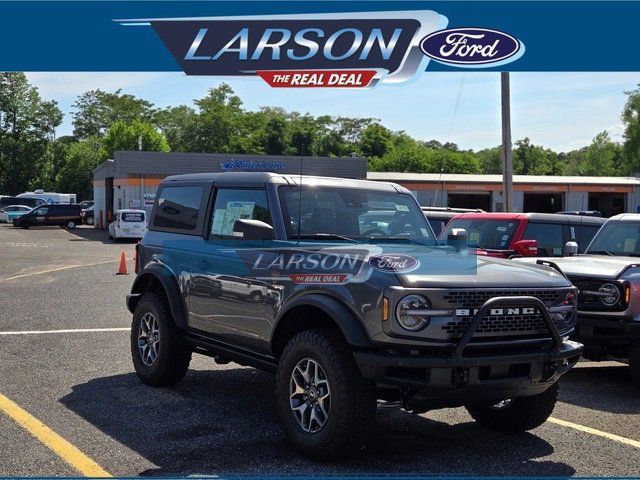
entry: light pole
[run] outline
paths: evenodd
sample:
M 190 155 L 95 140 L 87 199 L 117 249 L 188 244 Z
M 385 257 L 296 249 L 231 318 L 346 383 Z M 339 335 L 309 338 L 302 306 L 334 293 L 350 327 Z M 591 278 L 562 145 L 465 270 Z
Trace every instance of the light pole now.
M 503 211 L 508 212 L 513 212 L 513 183 L 512 179 L 513 175 L 512 152 L 511 130 L 510 111 L 510 78 L 508 72 L 501 72 L 501 93 L 502 115 L 502 150 L 503 172 Z

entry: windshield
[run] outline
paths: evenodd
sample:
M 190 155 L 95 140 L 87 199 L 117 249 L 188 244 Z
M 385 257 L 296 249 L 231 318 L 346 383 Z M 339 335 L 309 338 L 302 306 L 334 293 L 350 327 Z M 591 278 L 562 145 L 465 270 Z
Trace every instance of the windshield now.
M 622 222 L 614 221 L 612 222 L 607 222 L 598 232 L 585 253 L 600 254 L 607 254 L 625 256 L 631 256 L 640 255 L 640 222 Z
M 446 239 L 453 228 L 462 228 L 466 230 L 468 235 L 468 246 L 472 248 L 477 248 L 501 250 L 508 249 L 515 231 L 518 225 L 518 220 L 501 220 L 478 218 L 461 218 L 451 220 L 441 234 L 439 238 Z
M 289 238 L 333 236 L 357 240 L 380 239 L 398 239 L 415 240 L 435 245 L 435 239 L 429 226 L 414 198 L 407 194 L 359 189 L 332 187 L 308 187 L 302 186 L 302 199 L 300 203 L 300 187 L 280 187 L 280 197 Z

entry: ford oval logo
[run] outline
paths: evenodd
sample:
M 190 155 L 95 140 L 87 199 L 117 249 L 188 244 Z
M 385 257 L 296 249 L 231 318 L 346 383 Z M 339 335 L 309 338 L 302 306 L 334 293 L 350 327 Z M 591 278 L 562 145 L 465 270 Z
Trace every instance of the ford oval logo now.
M 370 257 L 368 262 L 369 266 L 376 270 L 381 271 L 395 273 L 404 273 L 409 272 L 418 268 L 420 264 L 419 260 L 411 256 L 403 254 L 380 254 Z
M 495 30 L 480 28 L 455 28 L 438 31 L 425 36 L 420 43 L 420 48 L 425 55 L 441 63 L 470 68 L 492 67 L 512 62 L 521 57 L 525 50 L 524 44 L 511 35 Z

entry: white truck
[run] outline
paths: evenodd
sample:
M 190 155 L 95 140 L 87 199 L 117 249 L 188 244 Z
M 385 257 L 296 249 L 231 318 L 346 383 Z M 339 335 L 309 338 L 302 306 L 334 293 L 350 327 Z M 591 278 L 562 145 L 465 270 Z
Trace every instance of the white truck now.
M 76 194 L 64 193 L 50 192 L 46 192 L 41 189 L 39 189 L 32 192 L 25 192 L 17 195 L 17 197 L 24 198 L 30 198 L 43 200 L 47 204 L 76 204 Z

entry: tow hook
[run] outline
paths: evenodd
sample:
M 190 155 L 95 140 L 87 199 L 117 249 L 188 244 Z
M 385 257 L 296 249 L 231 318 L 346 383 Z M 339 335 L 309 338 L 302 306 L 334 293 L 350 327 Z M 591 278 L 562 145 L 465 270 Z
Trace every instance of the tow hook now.
M 543 381 L 548 381 L 552 379 L 556 374 L 558 370 L 558 363 L 554 362 L 555 363 L 549 363 L 545 365 L 545 367 L 543 377 Z
M 454 370 L 453 375 L 453 383 L 456 388 L 458 388 L 468 383 L 469 379 L 469 368 L 462 368 Z

